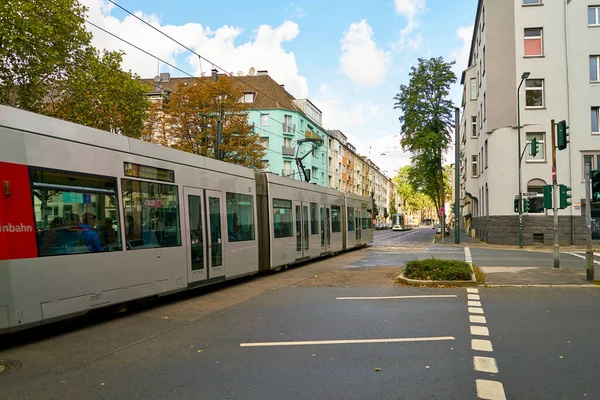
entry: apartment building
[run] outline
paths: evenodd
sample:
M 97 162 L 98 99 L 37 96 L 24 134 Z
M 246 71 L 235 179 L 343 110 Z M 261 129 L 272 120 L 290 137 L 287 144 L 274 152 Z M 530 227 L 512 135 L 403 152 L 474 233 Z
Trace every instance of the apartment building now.
M 524 216 L 524 244 L 553 243 L 552 211 L 543 209 L 543 186 L 551 183 L 552 131 L 551 120 L 566 120 L 570 128 L 570 144 L 566 150 L 557 151 L 557 181 L 572 188 L 573 205 L 559 212 L 559 241 L 564 244 L 585 243 L 584 165 L 588 164 L 593 169 L 600 168 L 600 142 L 599 119 L 600 95 L 600 5 L 594 1 L 546 0 L 480 0 L 478 4 L 468 66 L 462 74 L 463 94 L 462 105 L 461 168 L 461 193 L 465 226 L 478 237 L 491 243 L 518 244 L 518 218 L 514 210 L 514 199 L 518 192 L 518 115 L 520 113 L 522 161 L 521 189 L 531 200 L 531 211 Z M 534 137 L 540 142 L 540 153 L 532 157 L 527 146 Z M 592 216 L 600 218 L 600 205 L 592 204 Z M 598 236 L 600 230 L 594 222 L 594 237 Z

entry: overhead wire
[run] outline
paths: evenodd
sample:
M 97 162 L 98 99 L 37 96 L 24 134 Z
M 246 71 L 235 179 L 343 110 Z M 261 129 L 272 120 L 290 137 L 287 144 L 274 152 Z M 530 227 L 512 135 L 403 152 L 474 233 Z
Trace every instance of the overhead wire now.
M 112 0 L 107 0 L 111 3 L 125 12 L 151 28 L 174 42 L 185 49 L 197 56 L 200 60 L 200 67 L 203 60 L 210 64 L 215 68 L 219 69 L 233 78 L 268 98 L 278 104 L 278 101 L 255 87 L 244 81 L 238 77 L 231 74 L 225 69 L 212 61 L 201 55 L 189 47 L 185 45 L 156 27 L 146 21 L 119 4 Z M 284 123 L 273 118 L 269 116 L 269 118 L 283 125 Z M 293 128 L 294 132 L 302 134 L 302 133 L 297 131 Z

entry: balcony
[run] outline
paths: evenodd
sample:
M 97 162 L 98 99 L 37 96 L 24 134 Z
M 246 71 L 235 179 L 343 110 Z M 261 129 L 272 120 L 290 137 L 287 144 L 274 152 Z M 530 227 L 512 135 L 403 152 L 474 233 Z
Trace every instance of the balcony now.
M 285 156 L 294 156 L 294 148 L 292 147 L 282 146 L 282 155 Z

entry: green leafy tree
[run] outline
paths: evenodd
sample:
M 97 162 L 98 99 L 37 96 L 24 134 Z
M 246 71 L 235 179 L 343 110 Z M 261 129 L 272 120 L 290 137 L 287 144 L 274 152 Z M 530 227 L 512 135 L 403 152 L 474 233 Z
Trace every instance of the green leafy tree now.
M 53 91 L 59 83 L 67 80 L 72 71 L 81 67 L 81 60 L 91 42 L 91 35 L 84 27 L 83 18 L 87 9 L 76 0 L 3 0 L 0 5 L 0 103 L 32 111 L 39 112 L 45 108 L 45 101 L 48 93 Z
M 375 202 L 374 191 L 371 191 L 371 196 L 370 196 L 372 200 L 373 206 L 373 216 L 377 217 L 379 214 L 379 212 L 376 201 Z
M 398 94 L 394 97 L 395 103 L 394 108 L 401 110 L 402 114 L 399 118 L 402 130 L 400 143 L 405 151 L 410 153 L 412 162 L 411 179 L 414 183 L 413 187 L 430 197 L 438 211 L 443 206 L 446 196 L 444 180 L 443 161 L 444 154 L 449 148 L 452 137 L 454 107 L 452 101 L 448 98 L 451 85 L 456 82 L 456 77 L 451 69 L 454 62 L 447 63 L 440 57 L 436 58 L 418 60 L 418 65 L 411 68 L 409 85 L 400 85 Z
M 396 196 L 392 195 L 390 201 L 389 207 L 390 211 L 390 215 L 392 216 L 396 214 L 397 213 L 395 197 Z
M 123 52 L 115 52 L 105 51 L 101 54 L 91 47 L 85 54 L 85 62 L 86 68 L 77 69 L 71 73 L 68 81 L 61 82 L 58 93 L 49 95 L 50 101 L 45 112 L 50 115 L 62 119 L 103 130 L 131 137 L 140 138 L 144 127 L 144 122 L 147 116 L 150 104 L 146 95 L 150 89 L 147 85 L 143 85 L 135 74 L 121 70 Z
M 185 86 L 181 84 L 176 92 L 172 95 L 161 111 L 165 113 L 168 135 L 167 141 L 172 147 L 200 155 L 215 158 L 215 147 L 219 120 L 222 124 L 222 142 L 220 146 L 221 160 L 249 167 L 262 168 L 265 150 L 258 135 L 254 133 L 253 128 L 248 122 L 247 106 L 239 101 L 244 91 L 234 84 L 233 79 L 227 76 L 219 76 L 216 83 L 209 83 L 208 78 L 199 78 Z

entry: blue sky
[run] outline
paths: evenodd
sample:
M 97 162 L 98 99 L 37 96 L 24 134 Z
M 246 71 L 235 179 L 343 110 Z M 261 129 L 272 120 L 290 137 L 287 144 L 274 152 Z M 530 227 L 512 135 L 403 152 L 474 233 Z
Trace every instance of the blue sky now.
M 399 110 L 393 110 L 393 98 L 399 86 L 408 82 L 408 73 L 419 57 L 443 56 L 446 60 L 461 59 L 455 70 L 459 74 L 465 66 L 477 0 L 388 0 L 356 1 L 327 0 L 285 1 L 268 0 L 246 1 L 202 1 L 114 0 L 119 4 L 165 31 L 217 64 L 233 72 L 247 73 L 250 66 L 266 70 L 297 98 L 307 97 L 323 111 L 323 119 L 326 129 L 341 129 L 362 154 L 368 154 L 390 176 L 400 166 L 408 163 L 408 157 L 399 150 Z M 105 0 L 80 0 L 90 8 L 90 20 L 155 54 L 168 59 L 184 70 L 196 75 L 201 72 L 196 58 L 167 39 L 160 37 Z M 113 49 L 120 48 L 127 52 L 124 66 L 144 77 L 154 76 L 157 69 L 156 61 L 90 27 L 97 47 Z M 460 103 L 460 89 L 457 84 L 451 96 L 456 103 Z M 162 65 L 160 70 L 178 76 L 182 74 Z M 202 71 L 210 70 L 210 65 L 202 64 Z

